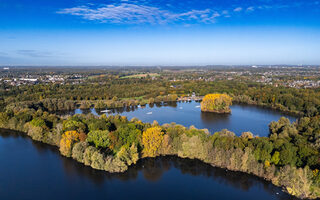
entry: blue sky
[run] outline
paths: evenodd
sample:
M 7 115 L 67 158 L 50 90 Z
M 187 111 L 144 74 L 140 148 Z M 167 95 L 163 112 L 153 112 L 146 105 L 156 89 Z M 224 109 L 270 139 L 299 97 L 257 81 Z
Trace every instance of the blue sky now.
M 89 0 L 0 0 L 0 65 L 7 65 L 174 65 L 194 65 L 247 64 L 251 65 L 266 64 L 320 64 L 320 0 L 216 0 Z

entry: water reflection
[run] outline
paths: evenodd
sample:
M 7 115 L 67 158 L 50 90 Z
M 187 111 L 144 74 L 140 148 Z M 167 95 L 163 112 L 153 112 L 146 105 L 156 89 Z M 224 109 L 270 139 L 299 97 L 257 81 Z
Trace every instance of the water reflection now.
M 141 160 L 135 165 L 130 167 L 126 172 L 122 173 L 113 174 L 101 171 L 95 170 L 89 167 L 84 166 L 70 159 L 62 158 L 66 172 L 70 175 L 76 174 L 80 176 L 85 176 L 98 185 L 102 185 L 106 181 L 116 179 L 123 181 L 136 180 L 140 172 L 142 174 L 144 179 L 150 182 L 159 182 L 163 179 L 163 175 L 168 171 L 174 168 L 179 170 L 183 175 L 200 176 L 211 179 L 220 184 L 226 185 L 248 192 L 252 186 L 256 186 L 261 187 L 271 195 L 278 194 L 276 199 L 291 200 L 297 199 L 282 192 L 281 189 L 262 179 L 254 176 L 239 172 L 234 172 L 214 167 L 197 160 L 184 159 L 173 156 L 169 156 L 165 157 L 149 158 Z
M 81 109 L 81 113 L 80 111 L 79 114 L 83 113 L 84 114 L 88 114 L 92 112 L 94 110 L 92 109 Z M 77 114 L 78 114 L 78 113 L 77 112 Z
M 200 116 L 203 123 L 209 126 L 211 125 L 213 121 L 216 123 L 223 123 L 227 125 L 228 125 L 230 120 L 231 114 L 227 113 L 219 114 L 220 113 L 215 113 L 201 112 Z

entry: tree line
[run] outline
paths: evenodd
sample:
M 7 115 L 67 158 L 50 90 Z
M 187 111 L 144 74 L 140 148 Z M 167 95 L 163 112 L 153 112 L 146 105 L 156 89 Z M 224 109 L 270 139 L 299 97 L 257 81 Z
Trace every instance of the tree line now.
M 179 97 L 190 95 L 194 92 L 199 96 L 203 96 L 210 93 L 225 93 L 231 96 L 234 102 L 238 103 L 253 104 L 269 107 L 280 110 L 307 116 L 314 116 L 320 114 L 320 93 L 319 89 L 302 89 L 279 87 L 257 83 L 232 81 L 234 80 L 208 81 L 201 80 L 195 81 L 176 81 L 144 79 L 118 79 L 114 78 L 99 82 L 86 82 L 82 84 L 74 85 L 68 84 L 64 85 L 54 84 L 43 84 L 31 86 L 24 86 L 12 87 L 5 89 L 0 89 L 0 110 L 3 111 L 8 106 L 16 107 L 19 102 L 31 102 L 35 104 L 43 105 L 48 110 L 65 110 L 73 107 L 70 102 L 72 102 L 76 105 L 82 105 L 83 109 L 92 106 L 97 108 L 108 107 L 112 108 L 130 105 L 143 105 L 152 102 L 170 101 L 171 97 L 167 95 L 175 95 Z

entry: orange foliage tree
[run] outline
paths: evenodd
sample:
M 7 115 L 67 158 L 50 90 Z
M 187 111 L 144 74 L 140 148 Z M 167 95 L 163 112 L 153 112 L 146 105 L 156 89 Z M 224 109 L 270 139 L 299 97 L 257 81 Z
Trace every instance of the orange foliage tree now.
M 164 134 L 159 126 L 155 126 L 155 127 L 148 128 L 147 130 L 143 132 L 142 138 L 142 142 L 144 146 L 143 152 L 146 157 L 155 157 L 160 147 L 164 136 L 163 136 Z
M 75 143 L 79 142 L 80 138 L 80 134 L 76 131 L 67 131 L 62 135 L 62 139 L 60 141 L 60 150 L 61 154 L 65 156 L 70 157 L 72 152 L 72 148 Z
M 231 111 L 232 110 L 228 107 L 231 105 L 232 105 L 232 99 L 229 95 L 225 94 L 206 94 L 201 103 L 201 110 L 205 112 L 209 112 L 226 113 L 230 113 Z

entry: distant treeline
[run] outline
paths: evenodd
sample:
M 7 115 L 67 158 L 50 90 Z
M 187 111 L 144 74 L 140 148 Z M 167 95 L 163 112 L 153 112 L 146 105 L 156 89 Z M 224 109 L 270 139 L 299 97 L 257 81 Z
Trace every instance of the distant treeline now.
M 89 109 L 93 107 L 97 109 L 114 108 L 120 108 L 127 107 L 150 104 L 166 102 L 174 102 L 178 100 L 178 96 L 174 94 L 170 95 L 164 96 L 158 96 L 155 98 L 151 98 L 147 100 L 143 99 L 124 99 L 120 100 L 115 97 L 110 100 L 84 100 L 78 101 L 72 100 L 68 100 L 64 98 L 60 99 L 53 98 L 52 100 L 48 98 L 43 100 L 37 101 L 30 101 L 14 102 L 7 105 L 1 110 L 13 110 L 17 111 L 22 110 L 27 108 L 32 109 L 37 109 L 35 110 L 41 109 L 41 110 L 50 112 L 74 110 L 78 107 L 81 109 Z
M 144 105 L 148 103 L 166 101 L 172 101 L 178 97 L 182 97 L 190 95 L 194 92 L 198 95 L 203 96 L 210 93 L 225 93 L 230 95 L 235 102 L 265 106 L 280 110 L 308 116 L 314 116 L 320 114 L 320 93 L 319 89 L 300 89 L 270 86 L 256 83 L 229 81 L 217 81 L 213 82 L 199 81 L 177 81 L 175 82 L 163 80 L 135 79 L 119 79 L 106 81 L 101 83 L 87 83 L 76 85 L 62 85 L 54 84 L 27 86 L 12 87 L 8 90 L 0 90 L 0 110 L 4 111 L 6 106 L 16 107 L 20 102 L 22 106 L 26 102 L 31 102 L 40 106 L 49 111 L 64 110 L 73 109 L 76 104 L 81 104 L 81 108 L 87 108 L 93 106 L 97 108 L 113 108 L 134 105 Z

